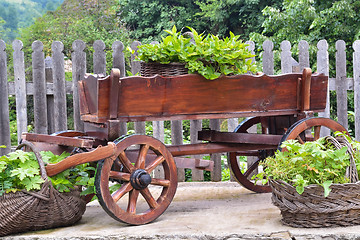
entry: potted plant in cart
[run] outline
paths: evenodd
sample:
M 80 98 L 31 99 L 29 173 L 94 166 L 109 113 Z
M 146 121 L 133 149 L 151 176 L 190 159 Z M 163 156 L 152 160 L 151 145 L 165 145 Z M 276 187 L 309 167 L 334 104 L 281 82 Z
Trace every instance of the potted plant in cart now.
M 141 61 L 141 76 L 150 76 L 156 74 L 165 75 L 179 75 L 189 73 L 199 73 L 207 79 L 212 80 L 218 78 L 222 75 L 231 75 L 242 74 L 252 72 L 256 72 L 256 65 L 250 58 L 255 57 L 247 48 L 248 45 L 239 40 L 240 36 L 235 36 L 231 31 L 229 37 L 221 39 L 217 36 L 210 34 L 206 35 L 197 33 L 195 29 L 188 27 L 191 32 L 190 37 L 185 36 L 178 32 L 175 26 L 170 30 L 164 30 L 170 35 L 162 37 L 162 41 L 158 44 L 145 44 L 138 47 L 136 60 Z
M 328 136 L 314 141 L 309 141 L 301 144 L 296 140 L 290 140 L 283 142 L 281 146 L 282 150 L 278 150 L 275 155 L 266 159 L 262 164 L 264 168 L 264 172 L 258 174 L 257 177 L 269 182 L 272 189 L 272 203 L 281 209 L 282 221 L 285 225 L 289 225 L 295 227 L 330 227 L 355 225 L 360 223 L 360 204 L 358 198 L 360 191 L 360 184 L 358 181 L 358 169 L 360 169 L 360 155 L 358 151 L 360 143 L 353 140 L 346 134 L 337 132 L 335 137 Z

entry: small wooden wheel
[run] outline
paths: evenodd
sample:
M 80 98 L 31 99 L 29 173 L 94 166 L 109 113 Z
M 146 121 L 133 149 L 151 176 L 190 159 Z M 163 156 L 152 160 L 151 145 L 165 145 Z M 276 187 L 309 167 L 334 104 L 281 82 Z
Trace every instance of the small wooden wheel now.
M 156 219 L 167 209 L 175 194 L 177 186 L 177 169 L 173 158 L 171 154 L 163 143 L 155 138 L 143 135 L 132 135 L 115 142 L 117 147 L 114 156 L 99 161 L 96 173 L 95 182 L 96 193 L 100 203 L 103 208 L 110 216 L 119 221 L 135 225 L 146 224 Z M 163 177 L 154 177 L 153 173 L 158 167 L 162 168 L 163 172 Z M 111 194 L 110 188 L 115 188 L 117 189 Z
M 256 172 L 258 169 L 259 162 L 266 157 L 266 151 L 253 151 L 251 152 L 232 152 L 228 154 L 228 163 L 232 172 L 236 179 L 241 185 L 250 190 L 258 193 L 262 193 L 271 192 L 271 189 L 269 185 L 262 185 L 260 180 L 256 185 L 252 179 L 251 180 L 252 173 Z M 246 119 L 239 124 L 239 126 L 233 131 L 239 133 L 247 133 L 250 128 L 255 125 L 261 123 L 261 117 L 252 117 Z M 237 156 L 254 156 L 258 159 L 253 163 L 252 163 L 243 173 L 241 169 L 244 169 L 244 166 L 240 166 Z M 265 134 L 267 130 L 263 125 L 262 130 L 263 134 Z
M 320 139 L 320 133 L 322 128 L 326 128 L 333 132 L 339 131 L 348 133 L 348 131 L 340 124 L 332 119 L 320 117 L 310 117 L 312 118 L 307 118 L 300 120 L 291 126 L 286 132 L 283 136 L 279 144 L 278 150 L 282 150 L 280 145 L 285 141 L 291 139 L 295 139 L 302 143 L 309 141 L 314 141 Z

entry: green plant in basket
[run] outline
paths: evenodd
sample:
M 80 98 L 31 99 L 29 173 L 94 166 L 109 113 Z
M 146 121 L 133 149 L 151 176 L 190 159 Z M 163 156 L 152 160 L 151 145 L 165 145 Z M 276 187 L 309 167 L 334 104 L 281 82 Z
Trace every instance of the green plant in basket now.
M 40 175 L 40 168 L 34 153 L 32 152 L 25 152 L 21 150 L 16 150 L 16 151 L 0 157 L 0 196 L 6 193 L 20 191 L 24 189 L 28 191 L 37 190 L 41 189 L 41 185 L 44 181 Z M 94 192 L 94 179 L 91 175 L 95 169 L 86 163 L 64 171 L 63 172 L 49 178 L 56 189 L 60 192 L 68 192 L 77 185 L 86 188 L 81 194 L 84 195 Z M 70 154 L 64 152 L 62 155 L 55 155 L 49 151 L 42 151 L 40 153 L 45 164 L 50 163 L 56 163 L 62 160 Z
M 242 74 L 252 72 L 256 72 L 257 68 L 250 58 L 255 56 L 245 47 L 249 46 L 240 40 L 240 36 L 235 36 L 231 31 L 229 37 L 221 39 L 217 36 L 210 34 L 206 35 L 197 33 L 195 29 L 188 27 L 192 34 L 192 39 L 184 36 L 174 27 L 170 30 L 164 30 L 170 35 L 162 37 L 162 41 L 158 44 L 146 44 L 138 46 L 138 53 L 137 60 L 147 62 L 154 62 L 163 64 L 174 63 L 186 63 L 185 67 L 192 73 L 198 73 L 202 75 L 207 79 L 213 80 L 223 75 L 227 75 Z
M 320 138 L 315 141 L 308 141 L 303 144 L 300 143 L 296 140 L 289 140 L 282 143 L 281 148 L 286 148 L 288 151 L 276 151 L 274 156 L 268 158 L 261 164 L 264 168 L 264 172 L 259 173 L 255 178 L 263 179 L 264 183 L 270 179 L 275 180 L 281 180 L 296 187 L 296 191 L 300 194 L 304 193 L 304 188 L 311 184 L 318 184 L 324 188 L 324 196 L 327 197 L 331 190 L 330 185 L 336 183 L 338 184 L 349 183 L 350 179 L 346 175 L 347 168 L 350 163 L 350 156 L 347 151 L 347 147 L 342 147 L 341 149 L 337 149 L 324 138 Z M 350 137 L 343 133 L 335 132 L 337 136 L 343 135 L 349 142 L 353 149 L 359 149 L 360 143 L 351 139 Z M 360 169 L 360 156 L 358 151 L 354 151 L 353 155 L 358 172 Z
M 95 168 L 91 166 L 88 162 L 84 164 L 81 164 L 74 167 L 66 170 L 56 175 L 49 178 L 56 189 L 60 192 L 68 192 L 75 186 L 81 186 L 84 188 L 80 195 L 85 195 L 94 193 L 94 180 L 93 173 L 95 172 Z M 59 162 L 71 154 L 65 152 L 60 155 L 56 155 L 49 151 L 42 151 L 40 153 L 45 164 L 49 164 L 49 163 L 53 164 Z

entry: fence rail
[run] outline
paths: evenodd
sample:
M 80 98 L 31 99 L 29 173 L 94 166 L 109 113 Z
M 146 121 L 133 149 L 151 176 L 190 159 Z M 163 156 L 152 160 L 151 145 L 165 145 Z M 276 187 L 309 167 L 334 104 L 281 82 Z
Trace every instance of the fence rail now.
M 71 60 L 72 82 L 65 81 L 64 45 L 60 42 L 56 41 L 52 43 L 52 55 L 45 58 L 43 50 L 43 44 L 39 41 L 35 41 L 32 45 L 32 59 L 24 59 L 23 43 L 16 39 L 12 44 L 13 54 L 14 82 L 8 81 L 7 71 L 8 67 L 6 48 L 10 48 L 0 39 L 0 144 L 8 147 L 0 149 L 0 155 L 6 154 L 11 150 L 9 112 L 9 95 L 15 96 L 16 102 L 17 129 L 18 137 L 27 130 L 28 121 L 27 116 L 27 96 L 33 95 L 34 107 L 34 132 L 48 134 L 59 131 L 67 130 L 67 109 L 66 95 L 72 95 L 74 113 L 72 117 L 74 121 L 74 130 L 83 131 L 83 125 L 79 113 L 79 102 L 77 96 L 77 82 L 82 79 L 86 72 L 86 56 L 85 52 L 86 44 L 80 40 L 73 41 Z M 336 91 L 337 101 L 337 121 L 348 128 L 348 106 L 347 90 L 354 90 L 355 138 L 360 140 L 360 41 L 355 41 L 353 45 L 353 78 L 347 78 L 346 65 L 346 55 L 345 42 L 340 40 L 336 42 L 336 76 L 331 76 L 328 89 Z M 108 68 L 120 68 L 121 76 L 125 76 L 124 45 L 118 41 L 114 42 L 112 46 L 113 66 L 106 66 L 106 59 L 105 44 L 101 41 L 95 41 L 93 45 L 94 49 L 93 58 L 93 74 L 105 74 Z M 280 46 L 281 58 L 281 73 L 288 73 L 301 70 L 310 66 L 309 51 L 309 44 L 305 41 L 300 41 L 298 46 L 299 50 L 298 62 L 292 57 L 290 41 L 283 41 Z M 317 43 L 317 69 L 312 70 L 329 75 L 329 60 L 328 45 L 325 39 Z M 274 44 L 270 41 L 265 41 L 263 45 L 263 73 L 270 75 L 274 74 Z M 183 144 L 182 121 L 171 121 L 171 140 L 173 144 Z M 211 177 L 213 181 L 221 181 L 221 156 L 215 154 L 210 157 L 215 163 L 215 169 Z M 202 120 L 190 120 L 190 141 L 194 144 L 197 140 L 197 131 L 201 129 Z M 164 142 L 164 122 L 153 122 L 153 135 Z M 32 62 L 32 82 L 25 82 L 25 62 Z M 131 71 L 134 75 L 140 70 L 139 62 L 133 61 L 135 56 L 131 56 Z M 135 123 L 135 133 L 145 134 L 145 123 Z M 238 123 L 238 119 L 229 119 L 227 122 L 229 131 L 234 130 Z M 220 130 L 220 120 L 210 120 L 210 127 L 215 130 Z M 202 171 L 193 171 L 193 180 L 200 180 L 204 177 Z M 179 181 L 183 181 L 185 177 L 183 169 L 179 169 Z M 330 113 L 329 100 L 328 105 L 322 116 L 329 117 Z M 131 49 L 136 49 L 141 43 L 136 41 L 131 44 Z M 248 42 L 250 51 L 254 50 L 255 46 L 253 42 Z M 125 122 L 121 128 L 122 133 L 127 133 Z

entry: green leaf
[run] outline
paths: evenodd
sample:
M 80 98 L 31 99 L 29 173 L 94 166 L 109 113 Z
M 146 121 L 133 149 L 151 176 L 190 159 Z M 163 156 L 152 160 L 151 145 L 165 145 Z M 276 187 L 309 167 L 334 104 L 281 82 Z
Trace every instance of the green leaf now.
M 40 177 L 42 176 L 33 176 L 35 177 L 29 178 L 28 177 L 23 180 L 23 184 L 25 185 L 25 189 L 28 191 L 35 190 L 39 190 L 41 187 L 41 185 L 44 181 L 45 180 Z
M 322 185 L 324 189 L 324 196 L 326 197 L 330 194 L 331 190 L 330 187 L 332 183 L 332 181 L 328 180 L 329 181 L 325 181 Z
M 301 195 L 304 191 L 304 186 L 300 185 L 298 186 L 296 186 L 296 191 Z
M 95 193 L 95 189 L 92 185 L 92 187 L 89 187 L 82 191 L 80 195 L 83 196 L 90 194 L 94 194 Z
M 7 165 L 8 164 L 4 161 L 0 161 L 0 172 L 4 171 L 6 169 Z
M 19 161 L 23 163 L 28 160 L 29 160 L 29 155 L 30 153 L 19 150 L 14 151 L 16 152 L 12 152 L 7 155 L 9 155 L 9 159 L 10 161 L 14 161 L 21 160 Z

